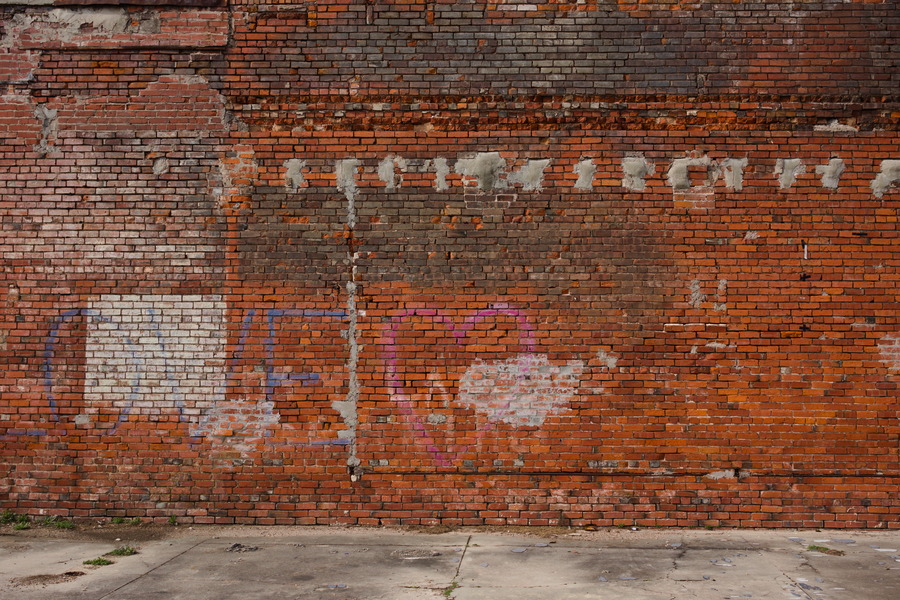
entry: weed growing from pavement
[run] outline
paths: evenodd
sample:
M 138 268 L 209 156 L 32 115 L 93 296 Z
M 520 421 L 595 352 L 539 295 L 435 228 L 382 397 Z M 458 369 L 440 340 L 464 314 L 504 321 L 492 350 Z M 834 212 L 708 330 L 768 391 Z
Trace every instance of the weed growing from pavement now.
M 105 554 L 107 555 L 118 556 L 129 556 L 139 553 L 134 547 L 128 545 L 117 547 L 117 548 Z
M 845 554 L 844 551 L 832 549 L 823 546 L 815 545 L 809 545 L 806 550 L 817 552 L 834 556 L 841 556 Z
M 38 521 L 39 525 L 61 529 L 72 529 L 76 526 L 73 522 L 56 516 L 49 516 Z
M 83 561 L 83 564 L 87 565 L 98 566 L 104 566 L 114 564 L 111 560 L 101 557 L 97 558 Z
M 441 593 L 446 598 L 450 599 L 455 591 L 459 586 L 459 582 L 453 581 L 448 587 L 443 589 Z

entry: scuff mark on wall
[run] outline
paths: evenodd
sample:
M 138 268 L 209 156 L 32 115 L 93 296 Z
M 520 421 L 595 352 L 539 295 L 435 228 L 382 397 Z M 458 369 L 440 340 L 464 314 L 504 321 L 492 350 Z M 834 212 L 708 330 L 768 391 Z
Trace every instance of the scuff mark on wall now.
M 541 426 L 548 415 L 564 411 L 576 398 L 580 377 L 585 366 L 582 361 L 569 361 L 563 367 L 550 364 L 546 356 L 534 354 L 522 354 L 504 361 L 477 361 L 467 368 L 460 381 L 459 388 L 459 403 L 473 406 L 476 411 L 486 414 L 490 422 L 502 422 L 517 426 Z

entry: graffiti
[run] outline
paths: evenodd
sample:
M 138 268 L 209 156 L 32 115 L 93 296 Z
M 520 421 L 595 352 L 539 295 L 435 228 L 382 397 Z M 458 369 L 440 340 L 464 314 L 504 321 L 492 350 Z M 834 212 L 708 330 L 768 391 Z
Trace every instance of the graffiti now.
M 535 352 L 534 329 L 523 311 L 505 304 L 497 304 L 476 312 L 458 323 L 441 311 L 431 308 L 412 309 L 397 313 L 391 319 L 386 336 L 385 360 L 386 366 L 385 379 L 392 402 L 410 421 L 415 432 L 439 466 L 447 466 L 470 448 L 466 445 L 457 445 L 441 448 L 427 426 L 446 423 L 446 415 L 433 413 L 424 417 L 417 411 L 417 393 L 409 387 L 401 373 L 398 336 L 401 326 L 415 317 L 427 319 L 443 328 L 451 345 L 462 346 L 482 321 L 498 317 L 511 317 L 515 322 L 519 338 L 512 345 L 522 350 L 514 358 L 495 362 L 478 361 L 468 366 L 460 381 L 458 403 L 469 405 L 488 417 L 488 422 L 475 433 L 475 444 L 499 422 L 517 426 L 535 426 L 541 424 L 548 414 L 561 410 L 575 398 L 577 382 L 584 366 L 580 361 L 571 361 L 565 366 L 550 365 L 546 357 Z M 438 377 L 426 376 L 427 385 L 438 392 L 432 394 L 432 400 L 439 397 L 443 407 L 448 408 L 452 395 Z
M 276 370 L 276 344 L 280 331 L 278 325 L 281 320 L 287 318 L 299 318 L 305 320 L 320 318 L 343 319 L 348 315 L 345 311 L 333 311 L 271 308 L 263 311 L 266 333 L 262 343 L 265 350 L 262 400 L 254 401 L 244 397 L 227 401 L 223 400 L 208 409 L 191 430 L 191 436 L 208 438 L 215 445 L 227 447 L 243 455 L 271 434 L 273 427 L 281 422 L 281 415 L 276 408 L 275 395 L 279 388 L 293 383 L 308 384 L 320 381 L 319 373 L 297 372 L 290 370 Z M 238 363 L 244 358 L 253 323 L 259 311 L 249 308 L 242 319 L 237 345 L 230 358 L 226 376 L 228 383 L 235 379 L 238 370 Z M 330 445 L 346 445 L 348 440 L 339 439 L 333 440 L 310 440 L 309 445 L 317 446 Z
M 346 311 L 268 308 L 260 310 L 250 309 L 242 312 L 237 344 L 227 361 L 225 344 L 226 306 L 219 296 L 126 296 L 110 295 L 101 297 L 86 307 L 63 311 L 51 320 L 45 340 L 42 365 L 42 385 L 48 408 L 46 418 L 52 422 L 60 422 L 59 398 L 56 392 L 60 376 L 57 361 L 63 337 L 63 328 L 79 319 L 84 319 L 84 413 L 76 418 L 78 423 L 90 423 L 106 434 L 114 434 L 135 415 L 154 420 L 167 419 L 166 413 L 188 425 L 190 436 L 195 437 L 223 431 L 225 422 L 236 423 L 243 417 L 248 429 L 267 430 L 280 419 L 275 408 L 275 396 L 280 388 L 294 384 L 305 385 L 320 381 L 320 374 L 276 364 L 276 349 L 283 319 L 319 320 L 346 319 Z M 226 391 L 236 377 L 254 321 L 259 314 L 262 318 L 265 332 L 261 339 L 264 351 L 260 401 L 252 402 L 246 400 L 226 401 Z M 9 428 L 6 436 L 43 436 L 48 432 L 40 429 Z M 102 411 L 111 409 L 116 417 L 110 425 L 96 418 Z M 311 440 L 312 445 L 345 445 L 347 440 Z

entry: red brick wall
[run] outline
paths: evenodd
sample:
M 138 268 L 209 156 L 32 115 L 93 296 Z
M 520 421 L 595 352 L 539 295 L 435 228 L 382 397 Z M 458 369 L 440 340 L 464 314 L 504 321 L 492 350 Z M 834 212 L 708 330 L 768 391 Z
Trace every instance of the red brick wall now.
M 78 517 L 134 516 L 202 523 L 533 524 L 897 527 L 900 512 L 899 285 L 898 14 L 893 3 L 501 2 L 311 0 L 304 2 L 121 2 L 102 9 L 66 1 L 53 6 L 3 6 L 0 51 L 0 250 L 0 507 Z

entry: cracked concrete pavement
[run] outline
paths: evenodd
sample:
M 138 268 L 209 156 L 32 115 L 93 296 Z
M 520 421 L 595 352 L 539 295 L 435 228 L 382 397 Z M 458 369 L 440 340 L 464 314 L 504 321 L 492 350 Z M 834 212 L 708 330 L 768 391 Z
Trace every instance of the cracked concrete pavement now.
M 900 531 L 716 530 L 621 529 L 594 531 L 537 528 L 528 532 L 461 529 L 438 534 L 387 529 L 312 527 L 105 527 L 58 533 L 4 530 L 0 534 L 0 598 L 81 600 L 170 599 L 391 599 L 520 600 L 629 599 L 633 600 L 706 599 L 894 600 L 900 589 Z M 109 556 L 113 564 L 98 567 L 83 564 L 126 544 L 139 550 L 134 556 Z

